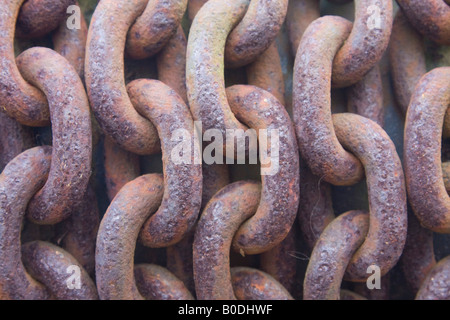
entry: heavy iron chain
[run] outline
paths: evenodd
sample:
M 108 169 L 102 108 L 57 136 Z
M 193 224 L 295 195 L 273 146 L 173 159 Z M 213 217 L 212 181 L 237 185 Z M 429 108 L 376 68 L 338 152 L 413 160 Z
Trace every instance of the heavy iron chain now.
M 5 0 L 0 3 L 0 263 L 0 299 L 246 299 L 269 300 L 314 299 L 389 299 L 390 279 L 399 265 L 409 287 L 408 297 L 419 299 L 450 299 L 450 256 L 436 261 L 433 238 L 436 233 L 450 234 L 450 165 L 443 149 L 450 134 L 450 67 L 428 68 L 424 40 L 444 47 L 450 44 L 450 2 L 442 0 L 422 1 L 397 0 L 398 8 L 389 0 L 354 0 L 354 23 L 339 16 L 320 16 L 320 0 L 100 0 L 88 25 L 82 13 L 77 29 L 67 27 L 68 7 L 80 5 L 74 0 Z M 404 119 L 403 162 L 385 127 L 386 81 L 382 55 L 388 56 L 393 92 Z M 335 211 L 332 197 L 334 188 L 352 186 L 366 179 L 368 210 Z M 246 179 L 247 173 L 236 171 L 240 150 L 247 161 L 257 150 L 260 164 L 253 179 Z M 154 60 L 157 80 L 126 76 L 129 60 L 142 68 Z M 51 48 L 32 46 L 16 56 L 17 42 L 51 38 Z M 36 146 L 37 127 L 51 126 L 52 146 Z M 237 137 L 228 136 L 229 131 L 255 132 L 260 145 L 247 139 L 239 150 Z M 348 113 L 332 113 L 334 91 L 342 90 Z M 378 267 L 382 290 L 369 291 L 370 267 Z M 150 157 L 159 159 L 162 174 L 142 168 Z M 279 140 L 266 139 L 266 154 L 261 146 L 263 130 L 277 130 Z M 279 54 L 281 32 L 288 36 L 290 53 Z M 192 133 L 182 142 L 189 152 L 179 150 L 180 140 L 174 132 Z M 214 144 L 218 146 L 211 161 L 201 157 Z M 265 174 L 269 159 L 277 164 L 275 173 Z M 104 172 L 102 184 L 94 183 L 99 165 Z M 286 80 L 286 67 L 292 68 L 292 90 Z M 306 272 L 301 270 L 301 254 L 308 256 Z M 107 199 L 106 210 L 98 209 L 99 198 Z M 215 138 L 205 139 L 212 130 L 224 139 Z M 338 6 L 351 1 L 332 0 Z M 182 163 L 175 156 L 184 156 Z

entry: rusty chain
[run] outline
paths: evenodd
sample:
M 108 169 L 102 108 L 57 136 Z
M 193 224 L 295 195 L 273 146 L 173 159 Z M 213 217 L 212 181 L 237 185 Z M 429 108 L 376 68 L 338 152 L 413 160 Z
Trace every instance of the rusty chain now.
M 448 248 L 450 229 L 450 148 L 450 69 L 448 65 L 450 37 L 450 1 L 332 0 L 99 0 L 90 16 L 84 0 L 3 0 L 0 5 L 0 299 L 129 300 L 351 300 L 404 298 L 422 300 L 450 300 L 450 258 Z M 346 15 L 329 15 L 337 8 Z

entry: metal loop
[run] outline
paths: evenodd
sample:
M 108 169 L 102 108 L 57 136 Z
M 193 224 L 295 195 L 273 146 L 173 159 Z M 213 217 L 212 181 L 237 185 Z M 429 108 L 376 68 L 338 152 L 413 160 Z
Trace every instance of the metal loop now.
M 425 51 L 421 35 L 411 26 L 400 8 L 394 20 L 390 45 L 389 54 L 394 90 L 397 101 L 403 113 L 406 115 L 409 103 L 415 87 L 419 80 L 426 72 Z
M 260 269 L 270 275 L 276 280 L 289 292 L 294 294 L 295 287 L 297 284 L 297 278 L 300 274 L 297 274 L 297 260 L 294 256 L 296 251 L 296 245 L 295 228 L 293 227 L 287 236 L 280 244 L 269 250 L 261 254 L 260 259 Z
M 50 113 L 45 95 L 38 89 L 29 84 L 22 76 L 19 71 L 15 61 L 14 46 L 15 26 L 20 7 L 24 0 L 0 1 L 0 30 L 3 30 L 0 34 L 0 70 L 2 70 L 2 78 L 0 82 L 0 99 L 7 114 L 18 121 L 22 124 L 32 126 L 45 126 L 49 124 Z
M 375 64 L 375 67 L 368 72 L 360 81 L 346 89 L 347 99 L 347 108 L 349 112 L 355 113 L 372 120 L 382 127 L 384 124 L 384 115 L 385 117 L 383 98 L 383 86 L 381 78 L 381 74 L 379 66 Z
M 165 268 L 151 264 L 142 264 L 134 266 L 134 274 L 139 291 L 147 300 L 192 300 L 194 299 L 190 292 L 186 288 L 182 281 L 180 280 Z
M 208 0 L 203 6 L 196 16 L 190 30 L 187 49 L 186 61 L 186 81 L 189 104 L 194 119 L 202 122 L 203 130 L 219 129 L 225 138 L 227 129 L 239 129 L 246 130 L 247 128 L 237 120 L 230 108 L 228 103 L 225 89 L 223 53 L 225 49 L 226 40 L 229 34 L 235 26 L 243 17 L 249 4 L 249 0 L 240 0 L 229 2 L 224 2 L 220 0 Z
M 4 71 L 0 84 L 0 98 L 4 104 L 3 108 L 8 114 L 22 124 L 32 126 L 45 126 L 49 124 L 50 113 L 45 95 L 37 88 L 28 83 L 21 75 L 15 62 L 14 47 L 14 39 L 16 22 L 23 0 L 3 1 L 0 5 L 0 27 L 3 31 L 0 36 L 0 68 Z M 85 19 L 81 16 L 81 30 L 68 30 L 65 21 L 61 23 L 60 28 L 55 32 L 54 37 L 55 50 L 68 59 L 81 77 L 83 72 L 85 44 L 87 29 Z M 47 0 L 49 1 L 27 1 L 22 8 L 23 19 L 29 20 L 32 24 L 38 23 L 42 28 L 34 28 L 39 32 L 52 26 L 54 22 L 60 23 L 60 19 L 53 20 L 55 15 L 64 8 L 64 17 L 68 0 L 62 1 Z M 51 23 L 41 23 L 41 18 L 50 19 Z M 49 8 L 51 12 L 47 12 Z
M 416 215 L 423 226 L 435 232 L 450 233 L 450 199 L 447 193 L 443 180 L 441 162 L 441 140 L 445 114 L 450 104 L 450 88 L 448 84 L 450 80 L 450 67 L 443 67 L 434 69 L 423 76 L 417 85 L 409 106 L 405 124 L 404 147 L 404 156 L 405 170 L 409 201 Z
M 442 45 L 450 45 L 450 5 L 443 0 L 430 0 L 426 1 L 416 0 L 397 0 L 398 5 L 401 7 L 404 13 L 408 18 L 408 19 L 418 32 L 429 38 L 435 42 Z
M 252 216 L 257 211 L 261 196 L 261 187 L 259 183 L 250 181 L 239 181 L 228 185 L 219 191 L 208 203 L 200 217 L 195 234 L 193 248 L 193 259 L 194 277 L 196 293 L 199 300 L 236 299 L 233 289 L 231 280 L 230 263 L 230 250 L 234 235 L 244 221 Z
M 236 233 L 233 243 L 233 248 L 237 251 L 247 254 L 256 254 L 266 251 L 280 243 L 287 235 L 293 224 L 297 213 L 299 200 L 299 182 L 300 178 L 299 165 L 299 155 L 295 137 L 295 132 L 289 116 L 282 105 L 268 92 L 254 86 L 236 85 L 227 89 L 227 96 L 232 111 L 238 119 L 256 131 L 256 134 L 260 137 L 261 129 L 267 130 L 267 137 L 271 137 L 271 142 L 267 144 L 267 157 L 271 159 L 271 164 L 263 163 L 261 167 L 268 171 L 266 175 L 262 173 L 262 191 L 260 204 L 254 216 L 244 223 Z M 279 154 L 276 162 L 269 151 L 277 143 L 274 139 L 274 130 L 279 134 Z
M 28 150 L 22 153 L 12 160 L 5 168 L 0 177 L 0 257 L 1 262 L 0 266 L 0 299 L 48 299 L 50 295 L 44 286 L 32 278 L 24 268 L 21 258 L 21 251 L 20 234 L 22 224 L 29 201 L 33 196 L 44 184 L 50 171 L 51 155 L 52 151 L 51 147 L 37 147 Z
M 64 21 L 67 16 L 66 12 L 68 7 L 75 4 L 76 0 L 26 0 L 28 1 L 20 0 L 13 1 L 21 5 L 19 14 L 17 19 L 16 34 L 17 38 L 23 38 L 28 39 L 41 37 L 49 33 L 54 30 Z
M 81 264 L 88 274 L 94 276 L 95 262 L 95 245 L 100 219 L 99 210 L 97 204 L 97 198 L 91 186 L 88 186 L 87 190 L 80 205 L 72 210 L 71 216 L 60 224 L 56 225 L 56 229 L 58 240 L 58 244 L 69 253 Z
M 93 256 L 88 256 L 86 261 L 81 260 L 81 264 L 68 252 L 49 243 L 39 241 L 25 244 L 21 246 L 20 239 L 21 229 L 26 209 L 31 198 L 44 184 L 50 171 L 52 147 L 36 147 L 23 152 L 11 161 L 0 176 L 0 221 L 2 221 L 0 228 L 0 258 L 2 262 L 0 266 L 0 299 L 46 299 L 50 298 L 65 299 L 97 299 L 96 287 L 83 267 L 85 261 L 89 267 L 89 259 Z M 67 271 L 69 267 L 76 268 L 80 276 L 80 290 L 69 290 L 68 283 L 71 274 Z M 70 246 L 70 241 L 65 243 L 69 250 L 83 249 L 80 245 Z M 83 239 L 88 241 L 93 239 L 88 237 Z M 86 229 L 81 231 L 86 236 Z M 85 249 L 92 245 L 89 243 Z
M 401 264 L 404 274 L 408 274 L 407 281 L 414 294 L 416 294 L 427 275 L 436 264 L 436 261 L 434 253 L 433 232 L 421 226 L 419 221 L 412 212 L 408 212 L 408 232 L 404 250 L 403 251 L 401 259 Z
M 65 20 L 60 24 L 57 30 L 53 34 L 52 38 L 54 50 L 60 54 L 69 61 L 69 62 L 74 68 L 80 77 L 84 82 L 84 75 L 85 59 L 88 28 L 87 23 L 83 14 L 80 14 L 80 29 L 69 29 Z M 75 0 L 75 5 L 79 6 L 78 2 Z
M 140 170 L 139 157 L 136 155 L 121 148 L 109 138 L 105 136 L 104 143 L 104 156 L 105 178 L 106 188 L 109 200 L 111 201 L 125 184 L 137 178 L 140 174 Z
M 140 238 L 144 245 L 151 247 L 164 247 L 174 244 L 182 239 L 187 232 L 192 228 L 199 214 L 202 196 L 202 171 L 200 161 L 196 164 L 196 156 L 200 158 L 200 146 L 196 136 L 194 125 L 189 109 L 178 95 L 171 88 L 156 80 L 135 80 L 127 86 L 128 93 L 131 100 L 138 112 L 151 121 L 157 129 L 161 142 L 164 178 L 164 195 L 160 208 L 144 225 Z M 182 155 L 180 150 L 174 149 L 180 145 L 179 137 L 174 138 L 173 133 L 177 132 L 188 135 L 187 144 L 188 148 L 182 150 Z M 180 158 L 179 163 L 175 162 L 174 157 L 175 151 Z M 185 141 L 186 137 L 180 137 Z
M 163 197 L 163 176 L 158 174 L 149 174 L 141 176 L 126 184 L 114 198 L 101 222 L 97 239 L 96 270 L 97 288 L 101 299 L 144 299 L 136 284 L 136 277 L 146 276 L 138 270 L 137 276 L 134 266 L 134 252 L 139 233 L 144 223 L 152 213 L 157 210 Z M 175 284 L 180 287 L 180 281 Z M 151 295 L 147 290 L 146 296 Z M 115 285 L 111 286 L 112 281 Z
M 317 241 L 312 252 L 305 277 L 303 298 L 306 300 L 340 300 L 340 288 L 346 269 L 358 247 L 363 243 L 369 228 L 369 217 L 365 212 L 356 210 L 344 213 L 332 221 L 325 229 Z
M 89 275 L 73 256 L 64 250 L 50 243 L 42 241 L 34 241 L 22 245 L 22 260 L 30 275 L 45 286 L 52 298 L 60 300 L 98 300 L 97 290 L 95 284 Z M 75 279 L 71 279 L 72 275 L 79 278 Z
M 364 165 L 369 198 L 370 218 L 370 226 L 367 237 L 364 242 L 354 255 L 347 269 L 346 280 L 361 282 L 366 280 L 368 276 L 366 270 L 370 265 L 375 264 L 380 268 L 381 275 L 385 275 L 398 261 L 405 245 L 407 229 L 407 217 L 406 190 L 402 166 L 393 143 L 385 131 L 374 122 L 361 116 L 348 113 L 349 114 L 333 114 L 333 120 L 338 138 L 345 148 L 354 153 Z
M 235 68 L 244 66 L 256 60 L 258 56 L 264 53 L 274 41 L 284 21 L 287 12 L 288 0 L 279 0 L 275 1 L 261 0 L 253 0 L 248 7 L 247 11 L 242 19 L 231 32 L 228 37 L 225 48 L 225 63 L 227 67 Z
M 255 86 L 270 92 L 273 96 L 277 98 L 280 103 L 285 107 L 285 97 L 284 99 L 285 91 L 284 79 L 281 65 L 280 56 L 276 46 L 273 42 L 267 50 L 260 55 L 253 63 L 249 64 L 246 68 L 247 81 L 249 85 Z
M 268 274 L 257 269 L 242 267 L 231 268 L 231 279 L 235 295 L 238 300 L 293 300 L 292 296 L 289 293 L 278 281 Z
M 30 128 L 20 125 L 16 120 L 11 118 L 7 114 L 0 110 L 0 174 L 6 165 L 14 158 L 19 154 L 24 151 L 34 146 L 34 138 L 30 129 Z
M 290 46 L 291 50 L 291 54 L 295 57 L 302 37 L 304 33 L 307 28 L 312 22 L 320 17 L 320 0 L 290 0 L 288 6 L 286 18 L 286 25 L 289 38 Z
M 355 0 L 355 19 L 352 30 L 339 50 L 336 54 L 333 62 L 332 87 L 345 87 L 354 84 L 363 78 L 366 73 L 370 71 L 381 58 L 389 43 L 393 20 L 393 8 L 392 1 L 388 0 Z
M 450 255 L 437 263 L 433 268 L 428 274 L 424 280 L 416 296 L 416 300 L 450 300 L 450 290 L 448 284 L 450 281 Z
M 301 168 L 300 191 L 301 199 L 299 203 L 298 220 L 302 233 L 303 238 L 306 242 L 309 249 L 312 250 L 317 240 L 327 225 L 335 219 L 331 194 L 331 185 L 325 182 L 319 177 L 313 174 L 304 161 L 301 161 Z
M 175 34 L 180 25 L 183 16 L 187 7 L 187 0 L 152 0 L 144 2 L 148 2 L 144 11 L 135 21 L 128 32 L 126 46 L 126 52 L 128 56 L 134 59 L 143 59 L 148 58 L 160 51 Z
M 82 202 L 88 184 L 91 172 L 92 144 L 92 136 L 89 103 L 80 79 L 74 70 L 65 59 L 51 49 L 35 47 L 23 52 L 17 59 L 19 70 L 26 80 L 44 92 L 48 99 L 51 115 L 53 138 L 52 163 L 48 179 L 44 187 L 31 200 L 28 210 L 28 217 L 33 221 L 39 224 L 55 224 L 67 218 L 71 213 L 72 208 Z M 62 86 L 64 90 L 58 89 Z
M 143 0 L 118 1 L 106 0 L 98 4 L 92 18 L 88 34 L 86 54 L 85 75 L 86 85 L 92 109 L 97 120 L 103 131 L 121 147 L 127 150 L 140 155 L 157 153 L 160 149 L 159 141 L 155 127 L 135 110 L 127 94 L 124 77 L 124 64 L 123 59 L 126 37 L 131 25 L 144 11 L 147 1 Z M 110 22 L 114 21 L 114 29 L 110 28 Z
M 308 27 L 303 36 L 296 56 L 294 70 L 293 107 L 293 113 L 299 148 L 303 157 L 314 174 L 335 185 L 351 185 L 362 179 L 364 172 L 362 165 L 356 158 L 342 147 L 336 136 L 331 117 L 331 77 L 333 60 L 337 51 L 349 34 L 351 29 L 351 23 L 341 17 L 327 16 L 316 20 Z

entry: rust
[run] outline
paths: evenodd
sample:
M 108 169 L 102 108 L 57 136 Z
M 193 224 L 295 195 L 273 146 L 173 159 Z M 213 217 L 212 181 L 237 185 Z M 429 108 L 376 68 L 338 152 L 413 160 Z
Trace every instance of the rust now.
M 277 130 L 279 137 L 279 154 L 270 155 L 268 151 L 268 157 L 278 157 L 277 164 L 271 159 L 271 173 L 261 176 L 262 184 L 261 200 L 257 211 L 254 216 L 244 223 L 237 232 L 232 246 L 236 251 L 248 254 L 258 254 L 276 246 L 286 237 L 294 222 L 297 213 L 299 200 L 299 182 L 300 178 L 299 165 L 299 154 L 296 142 L 294 127 L 285 109 L 275 97 L 263 89 L 247 85 L 235 85 L 227 89 L 227 95 L 231 109 L 238 119 L 247 125 L 259 135 L 261 129 L 268 130 L 267 136 L 273 136 L 272 130 Z M 268 168 L 268 164 L 262 164 L 262 168 Z M 266 147 L 270 150 L 271 146 L 269 142 Z
M 145 117 L 151 121 L 156 128 L 161 141 L 162 156 L 164 177 L 164 196 L 160 208 L 144 225 L 140 238 L 143 244 L 150 247 L 165 247 L 180 241 L 196 222 L 200 209 L 202 197 L 202 173 L 201 164 L 195 164 L 194 152 L 200 152 L 200 146 L 195 139 L 194 124 L 188 107 L 173 89 L 156 80 L 135 80 L 127 86 L 129 96 L 135 108 Z M 176 130 L 182 130 L 190 135 L 188 142 L 191 151 L 182 150 L 183 153 L 190 152 L 187 163 L 176 163 L 172 152 L 182 153 L 176 148 L 180 143 L 180 137 L 171 136 Z
M 76 0 L 18 0 L 12 1 L 8 0 L 7 2 L 15 2 L 21 4 L 20 10 L 17 21 L 16 30 L 16 36 L 20 38 L 24 38 L 28 39 L 41 37 L 56 29 L 63 22 L 65 26 L 65 21 L 68 16 L 66 12 L 68 7 L 75 4 Z
M 364 165 L 368 192 L 370 213 L 370 227 L 365 241 L 358 249 L 350 262 L 346 272 L 346 279 L 351 281 L 362 282 L 368 278 L 366 271 L 370 265 L 375 264 L 380 268 L 382 277 L 395 266 L 404 248 L 407 230 L 407 217 L 406 190 L 402 166 L 394 145 L 388 135 L 381 127 L 371 120 L 358 115 L 350 114 L 336 114 L 332 116 L 338 138 L 345 148 L 356 155 Z
M 233 289 L 231 280 L 230 263 L 230 250 L 233 238 L 236 232 L 244 221 L 253 215 L 256 211 L 260 202 L 261 192 L 261 187 L 259 183 L 250 181 L 238 181 L 228 185 L 215 194 L 213 198 L 209 201 L 202 213 L 196 229 L 193 246 L 194 276 L 197 299 L 201 300 L 226 299 L 224 300 L 236 299 Z
M 351 23 L 341 17 L 328 16 L 317 19 L 309 25 L 302 38 L 295 61 L 294 72 L 293 105 L 293 114 L 300 152 L 314 174 L 335 185 L 351 185 L 362 179 L 364 172 L 361 163 L 341 146 L 337 139 L 331 117 L 331 82 L 332 64 L 336 53 L 350 32 L 351 28 Z
M 255 61 L 246 67 L 247 81 L 249 85 L 253 85 L 269 92 L 276 97 L 283 106 L 285 106 L 285 90 L 283 73 L 282 71 L 280 57 L 276 46 L 273 42 L 267 50 L 257 57 Z
M 380 67 L 376 64 L 362 79 L 355 84 L 346 89 L 347 97 L 347 107 L 349 111 L 363 116 L 372 120 L 383 127 L 384 123 L 384 114 L 383 87 L 381 77 Z
M 290 294 L 281 284 L 268 274 L 256 269 L 244 267 L 235 267 L 231 269 L 231 279 L 235 296 L 240 300 L 294 300 Z
M 414 212 L 423 226 L 435 232 L 450 233 L 450 200 L 444 185 L 441 161 L 441 146 L 442 130 L 446 111 L 450 103 L 450 88 L 448 84 L 450 80 L 450 67 L 442 67 L 434 69 L 422 77 L 413 93 L 406 118 L 404 141 L 404 157 L 405 171 L 409 200 Z
M 24 151 L 34 146 L 34 140 L 31 129 L 25 126 L 20 125 L 17 121 L 8 116 L 7 114 L 0 110 L 0 173 L 6 165 L 14 158 L 19 154 Z
M 165 268 L 156 265 L 148 264 L 139 264 L 134 267 L 134 274 L 139 291 L 147 300 L 192 300 L 194 299 L 190 292 L 186 288 L 182 281 Z
M 362 211 L 355 210 L 349 211 L 339 216 L 327 226 L 317 241 L 310 258 L 304 281 L 303 300 L 340 300 L 340 288 L 346 269 L 358 247 L 364 242 L 367 233 L 369 229 L 369 219 L 367 214 Z
M 139 157 L 136 155 L 121 148 L 109 138 L 105 136 L 104 143 L 104 159 L 105 175 L 106 189 L 110 202 L 124 185 L 138 177 L 140 173 Z
M 206 206 L 209 200 L 221 189 L 230 183 L 230 174 L 228 165 L 224 164 L 218 164 L 214 163 L 210 165 L 206 164 L 203 161 L 202 168 L 203 183 L 202 202 L 202 209 Z
M 401 265 L 403 272 L 406 276 L 406 280 L 415 296 L 423 281 L 427 275 L 435 265 L 436 261 L 434 253 L 433 236 L 433 232 L 427 229 L 423 228 L 418 220 L 411 211 L 408 215 L 408 232 L 405 247 L 402 254 Z
M 325 182 L 319 177 L 313 174 L 304 161 L 301 161 L 301 172 L 300 189 L 301 199 L 299 203 L 298 218 L 298 223 L 301 229 L 303 237 L 307 244 L 309 249 L 312 250 L 317 240 L 327 225 L 335 219 L 334 211 L 332 206 L 331 189 L 331 185 Z
M 231 2 L 224 2 L 220 0 L 209 0 L 199 11 L 192 24 L 188 40 L 186 59 L 186 81 L 189 104 L 193 118 L 197 121 L 202 121 L 203 130 L 214 129 L 220 130 L 225 138 L 227 129 L 247 129 L 236 118 L 230 108 L 228 103 L 225 89 L 224 64 L 224 50 L 227 37 L 234 27 L 243 17 L 249 4 L 250 0 L 239 0 Z
M 398 0 L 397 2 L 410 22 L 416 29 L 418 31 L 435 42 L 442 45 L 450 45 L 450 8 L 448 3 L 446 3 L 442 0 L 430 0 L 426 1 L 414 0 Z
M 295 258 L 296 246 L 295 228 L 292 228 L 284 240 L 280 244 L 269 250 L 261 254 L 260 265 L 261 270 L 272 276 L 276 280 L 290 293 L 294 291 L 296 283 L 297 271 L 297 259 Z
M 84 79 L 84 71 L 86 47 L 88 28 L 86 21 L 83 14 L 80 15 L 80 29 L 70 29 L 68 28 L 65 20 L 60 24 L 56 32 L 54 33 L 52 38 L 55 52 L 56 51 L 68 60 L 70 64 L 74 67 L 81 79 Z M 78 1 L 74 3 L 79 6 Z
M 89 275 L 73 256 L 64 250 L 50 243 L 42 241 L 34 241 L 22 245 L 22 260 L 30 275 L 45 286 L 52 297 L 61 300 L 98 300 L 98 296 L 95 284 Z M 71 281 L 70 276 L 74 273 L 70 268 L 78 268 L 80 277 L 79 288 L 73 287 L 72 289 L 69 285 L 75 285 L 75 281 Z
M 89 105 L 82 82 L 74 70 L 63 57 L 49 49 L 36 47 L 23 52 L 17 59 L 18 66 L 24 78 L 44 92 L 49 102 L 51 116 L 53 140 L 52 157 L 52 163 L 48 179 L 44 187 L 31 200 L 28 210 L 28 218 L 39 224 L 54 224 L 63 220 L 70 216 L 72 207 L 82 201 L 91 173 L 92 145 L 92 136 Z
M 97 204 L 97 199 L 92 187 L 88 186 L 85 196 L 83 198 L 82 202 L 78 207 L 74 208 L 70 217 L 61 223 L 57 225 L 57 234 L 59 235 L 58 244 L 65 250 L 74 257 L 89 275 L 93 275 L 95 266 L 95 245 L 100 219 L 99 210 Z
M 50 170 L 50 166 L 52 150 L 51 147 L 37 147 L 28 150 L 20 154 L 11 161 L 5 168 L 0 177 L 0 259 L 0 299 L 46 299 L 50 297 L 50 294 L 45 287 L 30 276 L 23 265 L 21 258 L 21 248 L 20 233 L 26 210 L 29 201 L 38 190 L 44 185 Z
M 433 268 L 428 274 L 424 280 L 416 296 L 416 300 L 450 300 L 450 289 L 448 285 L 450 281 L 450 255 L 437 263 Z
M 232 31 L 229 35 L 226 43 L 225 52 L 225 63 L 227 67 L 234 68 L 241 67 L 250 63 L 267 50 L 274 41 L 284 21 L 286 15 L 288 4 L 288 0 L 279 0 L 275 1 L 265 0 L 253 0 L 248 7 L 246 14 L 239 23 Z
M 167 247 L 167 269 L 172 272 L 175 276 L 181 280 L 190 292 L 195 293 L 195 287 L 193 271 L 193 244 L 195 232 L 195 225 L 187 234 L 183 239 L 174 245 Z
M 406 115 L 409 103 L 415 87 L 419 80 L 426 72 L 425 50 L 422 37 L 411 25 L 400 8 L 394 20 L 390 45 L 389 54 L 390 64 L 394 90 L 397 101 L 403 113 Z
M 295 57 L 302 37 L 304 33 L 307 28 L 312 22 L 320 17 L 320 0 L 290 0 L 288 6 L 286 18 L 286 25 L 289 38 L 290 46 L 291 50 L 291 54 Z
M 152 213 L 158 209 L 163 196 L 163 177 L 159 174 L 147 174 L 139 177 L 125 185 L 116 196 L 101 221 L 98 233 L 96 245 L 96 280 L 99 297 L 103 300 L 144 299 L 144 297 L 140 294 L 136 285 L 134 273 L 134 253 L 139 233 L 144 223 Z
M 160 149 L 159 141 L 156 130 L 152 124 L 135 110 L 127 94 L 124 77 L 124 66 L 123 57 L 127 32 L 137 17 L 141 15 L 147 2 L 140 0 L 133 0 L 122 2 L 107 0 L 98 4 L 92 17 L 87 40 L 85 70 L 85 80 L 90 103 L 94 114 L 102 130 L 115 142 L 124 149 L 140 155 L 158 153 Z M 110 27 L 110 22 L 114 20 L 114 28 Z
M 186 78 L 186 57 L 187 41 L 183 30 L 180 25 L 173 37 L 169 39 L 167 43 L 157 56 L 157 61 L 158 79 L 173 89 L 174 89 L 187 105 L 188 101 L 187 99 Z
M 334 59 L 333 64 L 332 83 L 333 87 L 345 87 L 354 84 L 361 79 L 366 73 L 370 71 L 381 58 L 387 48 L 390 38 L 393 21 L 393 8 L 392 1 L 374 0 L 359 0 L 355 2 L 355 18 L 352 30 L 342 46 L 337 53 Z
M 153 0 L 151 1 L 140 1 L 147 3 L 145 9 L 139 17 L 135 21 L 128 32 L 126 46 L 126 52 L 128 56 L 134 59 L 143 59 L 148 58 L 159 52 L 176 33 L 187 6 L 187 0 Z
M 0 39 L 0 70 L 2 70 L 2 77 L 0 80 L 0 94 L 1 108 L 11 117 L 15 119 L 21 124 L 31 126 L 45 126 L 50 124 L 50 115 L 46 97 L 41 91 L 28 83 L 21 75 L 15 61 L 14 46 L 14 40 L 16 20 L 21 6 L 24 0 L 9 0 L 0 2 Z

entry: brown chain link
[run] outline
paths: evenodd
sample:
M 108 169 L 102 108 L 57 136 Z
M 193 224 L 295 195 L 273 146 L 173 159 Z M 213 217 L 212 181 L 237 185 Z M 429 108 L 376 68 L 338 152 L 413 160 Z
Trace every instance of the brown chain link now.
M 450 2 L 446 0 L 415 1 L 361 0 L 330 0 L 331 4 L 317 0 L 100 0 L 90 18 L 84 8 L 89 1 L 63 0 L 2 0 L 0 10 L 0 299 L 75 299 L 194 300 L 226 299 L 253 300 L 336 299 L 349 300 L 407 298 L 434 300 L 450 298 L 450 259 L 444 245 L 450 232 L 450 164 L 448 142 L 450 134 L 450 70 L 444 57 L 450 41 Z M 320 15 L 332 8 L 353 9 L 346 17 Z M 370 289 L 371 267 L 379 270 L 380 289 Z M 67 18 L 72 15 L 80 27 L 70 29 Z M 67 9 L 81 7 L 81 15 Z M 244 140 L 232 135 L 242 131 Z

